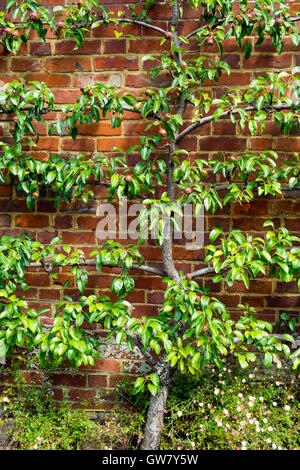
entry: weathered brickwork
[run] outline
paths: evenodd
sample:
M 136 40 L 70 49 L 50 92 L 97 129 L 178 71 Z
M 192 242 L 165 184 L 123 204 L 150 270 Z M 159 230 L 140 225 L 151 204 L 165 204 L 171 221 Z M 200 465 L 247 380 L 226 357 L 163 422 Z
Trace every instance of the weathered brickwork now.
M 0 50 L 0 78 L 4 83 L 22 77 L 46 82 L 53 91 L 57 103 L 73 103 L 80 94 L 79 87 L 99 81 L 114 83 L 118 88 L 138 94 L 148 85 L 146 72 L 150 62 L 142 62 L 143 55 L 150 53 L 157 54 L 168 45 L 160 46 L 160 39 L 153 31 L 136 26 L 127 26 L 123 31 L 136 35 L 138 39 L 128 38 L 116 39 L 112 27 L 98 28 L 88 35 L 84 46 L 75 51 L 73 41 L 57 40 L 49 33 L 45 45 L 33 34 L 28 44 L 22 46 L 17 57 Z M 95 230 L 100 218 L 97 214 L 98 201 L 105 200 L 105 187 L 91 186 L 96 196 L 87 203 L 77 200 L 69 204 L 63 202 L 57 211 L 49 194 L 42 194 L 32 212 L 27 209 L 25 198 L 12 187 L 0 186 L 0 235 L 18 235 L 24 232 L 46 244 L 54 237 L 61 236 L 64 242 L 80 248 L 86 253 L 103 242 L 97 239 Z M 107 406 L 114 401 L 113 389 L 117 380 L 125 376 L 131 377 L 142 368 L 139 357 L 128 353 L 126 347 L 117 348 L 112 340 L 106 341 L 103 333 L 97 332 L 103 339 L 100 358 L 94 368 L 81 367 L 79 372 L 63 367 L 51 375 L 52 388 L 58 400 L 65 399 L 80 405 L 86 400 L 90 402 L 89 406 L 105 406 L 100 401 L 104 399 Z M 36 153 L 37 158 L 46 159 L 54 152 L 66 157 L 83 152 L 89 156 L 96 152 L 108 152 L 115 146 L 126 148 L 137 143 L 146 125 L 136 114 L 125 112 L 125 119 L 120 128 L 113 129 L 107 119 L 88 126 L 81 126 L 77 140 L 68 137 L 47 136 L 48 127 L 60 117 L 55 112 L 45 116 L 46 128 L 39 122 L 37 128 L 41 134 Z M 221 149 L 232 155 L 244 150 L 259 151 L 267 148 L 277 151 L 283 161 L 289 152 L 300 151 L 300 139 L 298 135 L 282 136 L 278 127 L 269 121 L 263 136 L 251 137 L 247 131 L 242 132 L 228 119 L 207 125 L 185 138 L 181 145 L 190 152 L 190 158 L 211 158 Z M 263 221 L 272 219 L 277 227 L 284 223 L 294 233 L 300 236 L 300 194 L 293 192 L 277 199 L 261 198 L 248 204 L 229 206 L 211 216 L 205 214 L 205 243 L 208 239 L 208 232 L 215 225 L 221 225 L 227 230 L 238 228 L 257 234 L 263 234 Z M 248 291 L 240 281 L 229 287 L 224 284 L 214 285 L 210 278 L 200 280 L 201 285 L 210 286 L 211 290 L 235 315 L 237 303 L 247 303 L 256 307 L 260 318 L 274 322 L 283 310 L 293 315 L 299 312 L 300 300 L 295 283 L 288 284 L 261 276 L 251 283 Z M 300 51 L 286 38 L 284 52 L 279 57 L 268 41 L 256 49 L 250 59 L 246 60 L 233 39 L 225 40 L 223 57 L 233 69 L 230 77 L 224 74 L 218 84 L 207 82 L 204 87 L 214 97 L 220 96 L 231 86 L 245 87 L 255 76 L 267 70 L 290 70 L 300 63 Z M 61 267 L 56 280 L 43 271 L 31 267 L 25 277 L 30 287 L 25 296 L 34 308 L 48 307 L 50 312 L 43 317 L 44 325 L 51 324 L 56 302 L 62 299 L 61 285 L 67 280 L 71 281 L 64 294 L 79 296 L 72 284 L 72 275 Z M 163 297 L 163 285 L 159 277 L 135 272 L 136 290 L 128 295 L 128 300 L 135 305 L 134 315 L 154 315 Z M 185 251 L 184 241 L 174 244 L 174 255 L 181 270 L 187 273 L 204 266 L 204 250 Z M 104 268 L 100 273 L 89 267 L 90 274 L 86 293 L 102 294 L 109 291 L 110 283 L 117 269 Z M 156 24 L 168 30 L 171 7 L 162 1 L 148 13 Z M 141 248 L 142 255 L 154 265 L 161 266 L 161 251 L 151 240 Z M 182 33 L 186 34 L 197 26 L 197 13 L 185 8 L 185 19 L 182 23 Z M 139 1 L 117 0 L 103 0 L 102 4 L 115 12 Z M 2 141 L 11 142 L 10 129 L 13 124 L 0 118 L 0 135 Z M 24 372 L 26 380 L 41 383 L 50 379 L 38 371 Z M 194 40 L 185 46 L 189 58 L 200 52 Z M 203 47 L 201 53 L 210 56 L 218 53 L 215 47 Z M 47 8 L 63 3 L 62 0 L 45 0 Z M 192 112 L 187 108 L 184 126 L 191 122 Z M 138 155 L 129 155 L 128 162 L 132 167 L 137 161 Z M 9 381 L 11 377 L 3 375 L 3 381 Z M 4 8 L 4 1 L 0 0 L 0 6 Z

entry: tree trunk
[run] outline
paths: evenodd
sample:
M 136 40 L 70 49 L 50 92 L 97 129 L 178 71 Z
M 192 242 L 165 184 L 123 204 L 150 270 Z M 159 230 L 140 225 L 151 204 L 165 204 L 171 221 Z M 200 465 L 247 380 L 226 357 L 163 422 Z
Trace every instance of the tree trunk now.
M 161 392 L 158 392 L 155 396 L 151 395 L 147 416 L 143 439 L 140 448 L 142 450 L 158 450 L 160 446 L 161 433 L 163 425 L 164 417 L 164 413 L 166 405 L 168 394 L 169 385 L 161 385 Z

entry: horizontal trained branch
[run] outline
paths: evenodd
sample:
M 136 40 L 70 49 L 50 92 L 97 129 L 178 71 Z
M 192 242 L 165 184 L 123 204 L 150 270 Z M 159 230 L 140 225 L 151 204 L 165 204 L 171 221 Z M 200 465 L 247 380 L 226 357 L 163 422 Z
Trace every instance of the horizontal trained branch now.
M 146 272 L 157 275 L 158 276 L 165 277 L 166 275 L 165 271 L 155 267 L 146 265 L 140 265 L 136 263 L 133 263 L 131 269 L 134 269 Z M 37 268 L 41 267 L 45 269 L 48 273 L 52 272 L 54 266 L 48 261 L 43 260 L 45 261 L 39 262 L 34 262 L 30 263 L 29 267 L 33 268 Z M 80 266 L 96 266 L 96 261 L 92 260 L 81 259 L 83 260 L 80 262 Z M 117 268 L 120 267 L 116 264 L 105 264 L 105 263 L 101 266 L 113 268 Z M 68 265 L 71 266 L 75 266 L 72 264 Z
M 186 136 L 193 131 L 199 127 L 203 126 L 208 123 L 214 120 L 214 115 L 210 115 L 202 118 L 194 122 L 180 133 L 177 138 L 176 141 L 177 144 Z M 262 109 L 267 109 L 273 111 L 278 111 L 292 108 L 287 104 L 279 104 L 281 105 L 263 106 Z M 240 112 L 236 109 L 230 109 L 221 114 L 218 119 L 223 119 L 233 114 L 237 114 Z M 257 110 L 257 106 L 251 105 L 240 109 L 247 112 Z
M 197 28 L 186 35 L 185 38 L 188 39 L 192 37 L 198 33 L 199 32 L 209 28 L 213 29 L 222 24 L 226 21 L 226 18 L 225 18 L 221 20 L 220 20 L 214 24 L 212 28 L 211 28 L 209 24 L 204 25 Z M 292 17 L 288 18 L 289 21 L 294 22 L 300 21 L 300 16 L 296 17 Z M 228 24 L 230 24 L 234 23 L 233 19 L 232 21 L 229 21 Z M 183 41 L 180 41 L 180 43 L 181 45 Z

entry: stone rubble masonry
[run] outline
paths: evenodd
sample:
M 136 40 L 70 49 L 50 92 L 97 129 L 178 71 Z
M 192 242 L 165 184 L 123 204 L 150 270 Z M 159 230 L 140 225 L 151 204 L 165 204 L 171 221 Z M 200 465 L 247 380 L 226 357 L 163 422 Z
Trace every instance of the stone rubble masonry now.
M 45 81 L 54 92 L 56 103 L 75 102 L 80 93 L 79 87 L 98 82 L 113 83 L 121 89 L 137 94 L 148 86 L 146 72 L 150 65 L 142 62 L 143 55 L 150 53 L 157 54 L 168 47 L 167 41 L 160 49 L 160 40 L 155 31 L 127 25 L 124 31 L 136 35 L 138 39 L 126 38 L 116 39 L 112 27 L 95 29 L 87 38 L 85 44 L 74 52 L 74 41 L 62 39 L 58 40 L 50 33 L 44 45 L 34 33 L 16 57 L 0 49 L 0 79 L 5 83 L 22 76 L 28 79 Z M 105 189 L 94 186 L 95 197 L 86 204 L 77 199 L 70 204 L 63 202 L 57 211 L 49 195 L 39 199 L 33 212 L 27 209 L 25 199 L 11 187 L 0 186 L 0 235 L 19 235 L 25 231 L 41 242 L 48 243 L 53 237 L 61 236 L 64 242 L 87 252 L 102 242 L 96 238 L 95 229 L 99 220 L 96 214 L 97 203 L 105 198 Z M 116 401 L 113 392 L 116 381 L 126 378 L 134 379 L 135 374 L 148 370 L 137 353 L 129 353 L 125 346 L 117 349 L 112 340 L 107 341 L 103 332 L 95 331 L 101 338 L 101 359 L 97 360 L 94 368 L 82 367 L 77 371 L 65 365 L 48 377 L 37 370 L 30 373 L 23 371 L 26 381 L 41 384 L 50 381 L 56 400 L 66 399 L 78 407 L 87 400 L 90 407 L 109 407 Z M 212 158 L 217 151 L 225 150 L 229 155 L 248 150 L 274 149 L 283 160 L 291 152 L 300 151 L 300 140 L 298 135 L 283 136 L 272 122 L 268 122 L 263 136 L 251 137 L 247 131 L 242 132 L 229 119 L 205 125 L 184 139 L 182 146 L 188 150 L 191 158 Z M 67 157 L 83 152 L 89 157 L 96 151 L 109 152 L 113 146 L 126 148 L 138 142 L 145 126 L 135 113 L 125 113 L 126 118 L 120 128 L 112 129 L 109 120 L 102 120 L 89 126 L 81 126 L 78 138 L 47 136 L 47 128 L 59 117 L 54 113 L 45 116 L 47 127 L 42 129 L 37 151 L 38 158 L 47 159 L 52 152 Z M 261 276 L 250 283 L 249 291 L 240 281 L 229 287 L 223 282 L 215 286 L 209 277 L 199 281 L 201 286 L 210 286 L 211 292 L 227 305 L 232 314 L 237 317 L 237 304 L 247 302 L 257 308 L 259 318 L 274 322 L 284 310 L 294 316 L 299 312 L 300 300 L 295 283 L 289 284 Z M 253 234 L 262 235 L 264 220 L 273 219 L 277 227 L 284 223 L 295 234 L 300 235 L 300 199 L 289 198 L 287 194 L 285 198 L 261 198 L 247 204 L 231 206 L 210 216 L 205 215 L 205 242 L 213 225 L 223 225 L 226 231 L 235 228 L 249 231 Z M 204 85 L 211 96 L 220 96 L 231 86 L 247 87 L 249 81 L 264 71 L 289 70 L 300 63 L 299 49 L 291 44 L 291 40 L 287 36 L 283 55 L 277 56 L 269 41 L 256 48 L 250 59 L 246 60 L 233 38 L 226 40 L 223 59 L 228 61 L 233 69 L 230 77 L 224 74 L 218 84 L 209 82 Z M 72 277 L 66 268 L 60 271 L 57 279 L 51 279 L 46 272 L 31 268 L 25 276 L 30 287 L 26 294 L 29 305 L 36 308 L 48 307 L 50 312 L 41 319 L 45 325 L 51 324 L 56 302 L 62 299 L 61 285 Z M 137 271 L 134 275 L 137 289 L 127 297 L 135 306 L 134 316 L 155 315 L 163 297 L 163 285 L 160 278 Z M 204 266 L 204 250 L 186 251 L 183 241 L 174 244 L 174 255 L 181 270 L 187 273 Z M 94 292 L 98 295 L 108 292 L 114 272 L 106 268 L 100 273 L 89 268 L 90 275 L 86 294 Z M 170 8 L 165 1 L 159 1 L 149 14 L 156 25 L 169 29 Z M 142 255 L 154 265 L 161 266 L 161 251 L 150 241 L 141 250 Z M 197 13 L 185 8 L 185 19 L 182 23 L 182 33 L 186 34 L 197 26 Z M 139 2 L 103 0 L 102 4 L 115 11 L 122 9 L 128 10 L 128 5 Z M 195 40 L 184 46 L 191 56 L 199 52 Z M 213 57 L 217 52 L 216 46 L 210 48 L 203 46 L 201 52 Z M 0 135 L 7 138 L 7 122 L 0 120 Z M 79 297 L 72 281 L 64 293 Z M 11 377 L 7 367 L 2 376 L 2 383 L 10 383 Z M 57 0 L 44 0 L 44 6 L 50 8 L 62 2 Z M 185 126 L 192 121 L 191 109 L 187 106 Z M 128 163 L 132 166 L 137 162 L 137 155 L 130 155 Z M 5 0 L 0 0 L 0 8 L 5 8 Z

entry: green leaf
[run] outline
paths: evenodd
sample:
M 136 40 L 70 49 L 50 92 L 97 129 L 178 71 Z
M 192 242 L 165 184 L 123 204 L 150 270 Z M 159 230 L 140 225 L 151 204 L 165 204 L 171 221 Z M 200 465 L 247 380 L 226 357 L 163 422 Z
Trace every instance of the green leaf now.
M 158 391 L 158 387 L 154 385 L 149 383 L 148 386 L 148 388 L 152 395 L 154 396 L 156 395 Z
M 266 352 L 265 355 L 264 360 L 264 364 L 266 367 L 270 367 L 272 363 L 272 354 L 270 352 Z
M 149 377 L 151 381 L 154 385 L 158 387 L 159 385 L 159 377 L 157 373 L 152 373 Z
M 247 58 L 248 60 L 251 55 L 252 51 L 252 45 L 248 40 L 245 45 L 245 56 L 246 60 Z

